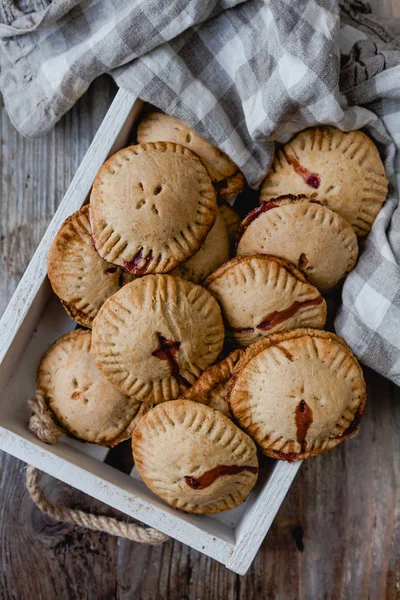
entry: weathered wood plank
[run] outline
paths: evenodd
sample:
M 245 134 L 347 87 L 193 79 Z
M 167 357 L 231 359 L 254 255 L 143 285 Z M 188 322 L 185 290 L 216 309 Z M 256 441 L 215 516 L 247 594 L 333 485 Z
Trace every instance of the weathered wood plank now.
M 0 203 L 0 310 L 3 311 L 70 182 L 108 108 L 116 89 L 110 78 L 102 78 L 93 85 L 89 92 L 65 118 L 47 135 L 37 140 L 28 140 L 18 135 L 2 109 L 0 123 Z M 88 533 L 64 524 L 57 524 L 40 513 L 32 504 L 26 492 L 24 482 L 24 464 L 0 452 L 0 523 L 1 539 L 0 562 L 0 598 L 108 598 L 113 597 L 116 578 L 116 552 L 117 540 L 104 535 Z M 69 490 L 66 497 L 73 503 L 82 501 L 82 494 Z M 52 481 L 56 494 L 64 494 L 59 485 Z M 88 498 L 85 506 L 92 506 L 93 502 Z
M 369 0 L 369 3 L 372 9 L 373 13 L 383 16 L 392 16 L 398 18 L 400 17 L 400 4 L 399 0 Z

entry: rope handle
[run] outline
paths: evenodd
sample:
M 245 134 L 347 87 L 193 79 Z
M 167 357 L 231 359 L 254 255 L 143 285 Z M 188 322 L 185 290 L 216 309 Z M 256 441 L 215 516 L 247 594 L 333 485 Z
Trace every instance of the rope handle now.
M 40 486 L 41 472 L 32 466 L 28 466 L 26 473 L 26 485 L 30 498 L 39 509 L 54 519 L 87 528 L 93 531 L 99 531 L 104 532 L 110 535 L 125 538 L 139 543 L 156 545 L 166 541 L 170 538 L 165 534 L 152 528 L 139 525 L 135 523 L 128 523 L 112 517 L 100 516 L 80 510 L 72 509 L 58 504 L 54 504 L 45 494 Z
M 145 527 L 134 523 L 128 523 L 115 518 L 95 515 L 84 511 L 72 509 L 61 505 L 57 505 L 48 499 L 40 486 L 41 473 L 32 466 L 28 466 L 26 474 L 26 486 L 31 499 L 40 510 L 56 520 L 63 521 L 95 531 L 101 531 L 110 535 L 122 537 L 139 543 L 154 544 L 160 544 L 168 540 L 168 536 L 154 529 Z M 28 402 L 33 412 L 29 422 L 29 429 L 43 442 L 54 445 L 64 431 L 56 422 L 47 406 L 44 393 L 38 391 L 36 397 L 29 398 Z
M 62 428 L 55 422 L 51 412 L 47 406 L 44 393 L 38 389 L 36 397 L 32 397 L 28 399 L 28 403 L 33 412 L 29 420 L 29 430 L 42 441 L 52 445 L 56 444 L 59 438 L 64 432 Z

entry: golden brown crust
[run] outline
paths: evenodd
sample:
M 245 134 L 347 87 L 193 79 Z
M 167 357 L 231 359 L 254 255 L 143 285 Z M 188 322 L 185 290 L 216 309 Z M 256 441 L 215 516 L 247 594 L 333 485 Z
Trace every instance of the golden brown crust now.
M 224 360 L 209 367 L 203 372 L 193 386 L 186 391 L 180 398 L 197 402 L 210 406 L 218 410 L 228 417 L 232 417 L 227 397 L 228 393 L 228 383 L 234 368 L 238 361 L 243 351 L 238 348 L 228 355 Z
M 376 147 L 370 138 L 360 131 L 343 132 L 336 128 L 327 125 L 303 130 L 277 152 L 270 171 L 261 188 L 260 201 L 263 202 L 285 193 L 314 193 L 319 201 L 339 214 L 352 225 L 357 235 L 367 235 L 386 197 L 388 185 L 383 164 Z
M 193 256 L 170 272 L 171 275 L 181 277 L 195 283 L 200 283 L 216 268 L 221 264 L 228 260 L 230 255 L 230 241 L 225 221 L 218 212 L 216 220 L 205 241 L 201 247 Z
M 302 328 L 296 330 L 274 333 L 250 346 L 244 352 L 233 370 L 232 377 L 235 378 L 240 371 L 246 366 L 251 359 L 265 349 L 284 341 L 299 338 L 308 335 L 311 337 L 317 337 L 324 338 L 328 340 L 333 340 L 341 345 L 356 359 L 350 348 L 342 338 L 332 332 L 321 330 L 316 330 L 312 328 Z
M 92 351 L 98 367 L 109 381 L 124 393 L 146 403 L 157 403 L 178 398 L 198 377 L 202 371 L 216 360 L 223 346 L 224 330 L 220 310 L 216 301 L 204 288 L 183 279 L 165 274 L 158 274 L 136 279 L 106 301 L 93 323 L 93 336 Z
M 300 460 L 325 452 L 355 433 L 359 421 L 365 409 L 366 390 L 361 368 L 352 352 L 344 341 L 333 333 L 309 329 L 299 329 L 293 331 L 273 334 L 248 348 L 235 367 L 229 386 L 229 395 L 231 408 L 240 425 L 252 436 L 267 456 L 288 460 Z M 259 397 L 260 391 L 258 387 L 264 380 L 265 392 Z M 299 438 L 299 425 L 306 426 Z M 268 371 L 268 377 L 264 379 L 264 370 Z M 309 416 L 309 422 L 304 421 Z
M 213 408 L 200 403 L 187 400 L 176 400 L 158 405 L 151 410 L 141 419 L 132 437 L 132 447 L 135 464 L 146 485 L 156 494 L 173 507 L 187 512 L 199 514 L 213 514 L 233 508 L 241 503 L 247 497 L 257 480 L 258 464 L 256 448 L 250 437 L 234 425 L 232 421 Z
M 120 266 L 131 274 L 139 275 L 169 271 L 192 256 L 201 246 L 215 221 L 217 214 L 215 190 L 204 166 L 195 154 L 183 146 L 168 142 L 157 142 L 132 146 L 120 150 L 104 164 L 94 182 L 90 202 L 90 221 L 97 250 L 103 258 Z
M 180 144 L 193 152 L 200 158 L 216 187 L 218 199 L 223 200 L 233 199 L 243 189 L 245 182 L 244 177 L 235 164 L 223 151 L 213 145 L 177 119 L 169 115 L 158 112 L 151 112 L 140 122 L 137 133 L 138 143 L 165 141 Z
M 238 257 L 225 264 L 207 278 L 204 285 L 219 303 L 229 335 L 238 346 L 245 347 L 274 332 L 307 327 L 324 328 L 327 312 L 326 302 L 317 289 L 309 283 L 301 272 L 286 261 L 269 256 L 259 254 L 252 256 Z
M 137 137 L 139 143 L 158 142 L 171 142 L 182 145 L 196 154 L 204 164 L 213 182 L 218 182 L 234 175 L 237 171 L 237 167 L 229 157 L 222 151 L 200 136 L 193 130 L 177 119 L 169 115 L 159 112 L 152 112 L 144 117 L 140 123 L 138 128 Z
M 226 201 L 233 200 L 237 195 L 243 191 L 245 184 L 245 179 L 243 174 L 241 171 L 237 171 L 236 173 L 229 177 L 216 183 L 215 185 L 217 192 L 217 196 L 219 201 Z
M 44 399 L 54 418 L 64 431 L 78 439 L 109 447 L 129 438 L 136 424 L 148 408 L 136 400 L 122 394 L 107 381 L 96 367 L 91 352 L 91 331 L 82 329 L 77 329 L 62 336 L 53 343 L 42 358 L 37 372 L 36 383 L 38 393 L 43 394 Z
M 76 308 L 71 304 L 61 299 L 61 303 L 70 318 L 78 323 L 83 327 L 91 329 L 92 325 L 93 319 L 89 317 L 84 313 Z
M 120 268 L 103 260 L 96 251 L 92 242 L 89 218 L 89 206 L 86 205 L 66 219 L 57 234 L 50 248 L 47 259 L 48 276 L 53 289 L 60 299 L 68 315 L 82 326 L 90 328 L 99 308 L 108 297 L 120 289 L 125 282 Z
M 230 245 L 230 251 L 232 257 L 235 251 L 236 242 L 236 238 L 238 230 L 241 220 L 237 213 L 228 202 L 222 201 L 219 205 L 219 212 L 223 219 L 226 225 L 228 233 Z
M 309 281 L 321 291 L 326 291 L 335 287 L 342 278 L 355 267 L 358 255 L 358 245 L 356 236 L 350 224 L 339 215 L 315 201 L 313 197 L 293 198 L 286 196 L 262 204 L 248 215 L 242 224 L 238 236 L 237 254 L 241 256 L 257 254 L 276 254 L 297 265 L 306 275 Z
M 268 254 L 253 254 L 255 255 L 242 256 L 238 256 L 223 264 L 206 278 L 204 284 L 206 287 L 215 281 L 234 265 L 241 264 L 248 264 L 254 258 L 268 259 L 277 263 L 290 273 L 299 281 L 305 283 L 309 283 L 303 272 L 288 261 L 282 258 Z

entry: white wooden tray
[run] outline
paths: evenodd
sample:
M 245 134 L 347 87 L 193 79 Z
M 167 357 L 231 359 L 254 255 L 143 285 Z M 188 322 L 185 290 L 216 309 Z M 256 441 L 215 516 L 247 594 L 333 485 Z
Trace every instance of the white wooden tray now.
M 30 413 L 26 401 L 35 391 L 35 374 L 40 357 L 56 338 L 75 327 L 52 292 L 46 274 L 46 258 L 50 244 L 63 221 L 82 206 L 86 199 L 98 170 L 109 155 L 132 142 L 132 128 L 142 108 L 142 102 L 126 92 L 119 91 L 94 139 L 5 312 L 0 323 L 0 449 L 5 451 L 88 494 L 161 531 L 219 561 L 238 574 L 245 574 L 258 550 L 300 466 L 299 462 L 292 464 L 272 460 L 260 473 L 257 485 L 248 499 L 239 508 L 214 516 L 200 516 L 184 514 L 167 506 L 146 488 L 135 470 L 126 474 L 103 462 L 109 451 L 101 447 L 69 440 L 64 435 L 55 446 L 44 445 L 29 431 L 27 425 Z

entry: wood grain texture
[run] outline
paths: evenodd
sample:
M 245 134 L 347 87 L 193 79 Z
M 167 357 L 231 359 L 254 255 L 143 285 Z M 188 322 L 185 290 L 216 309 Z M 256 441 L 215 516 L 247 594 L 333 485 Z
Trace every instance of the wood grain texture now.
M 0 598 L 6 600 L 45 599 L 167 599 L 235 600 L 288 599 L 393 599 L 400 597 L 400 390 L 374 373 L 367 371 L 368 405 L 359 435 L 331 452 L 305 462 L 247 576 L 239 577 L 214 561 L 172 540 L 161 547 L 148 547 L 90 532 L 52 521 L 32 505 L 24 487 L 24 464 L 4 453 L 0 453 Z M 2 109 L 0 120 L 0 311 L 5 307 L 93 137 L 116 90 L 109 79 L 103 77 L 93 85 L 85 96 L 51 133 L 38 140 L 27 140 L 16 134 Z M 47 477 L 43 477 L 45 489 L 53 499 L 61 498 L 78 507 L 114 513 L 86 496 Z M 396 0 L 376 0 L 370 3 L 378 13 L 400 16 L 400 3 Z
M 370 5 L 372 9 L 372 12 L 381 16 L 391 16 L 396 18 L 400 17 L 400 0 L 368 0 Z

